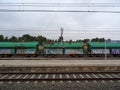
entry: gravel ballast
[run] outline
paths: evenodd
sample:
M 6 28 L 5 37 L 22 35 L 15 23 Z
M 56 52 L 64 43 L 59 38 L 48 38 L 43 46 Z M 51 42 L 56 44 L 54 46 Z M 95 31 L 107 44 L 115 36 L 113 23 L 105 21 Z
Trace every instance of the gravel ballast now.
M 11 84 L 7 83 L 4 83 L 0 84 L 0 90 L 120 90 L 120 82 L 106 82 L 104 83 L 100 82 L 94 83 L 96 82 L 86 82 L 88 83 L 82 82 L 78 83 L 74 82 L 71 83 L 67 82 L 62 83 L 58 82 L 52 83 L 51 82 L 43 83 L 42 82 L 36 83 L 30 82 L 32 83 L 26 83 L 22 82 L 24 83 L 9 83 Z

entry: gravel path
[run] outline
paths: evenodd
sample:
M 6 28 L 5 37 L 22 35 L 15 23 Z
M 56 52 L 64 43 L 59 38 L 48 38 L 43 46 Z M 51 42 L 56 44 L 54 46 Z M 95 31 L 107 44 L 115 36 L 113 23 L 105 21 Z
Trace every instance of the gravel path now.
M 120 66 L 120 60 L 14 60 L 16 61 L 10 60 L 0 60 L 0 67 L 9 67 L 7 66 L 12 67 L 28 67 L 26 66 L 30 67 L 35 66 L 39 66 L 40 68 L 40 66 L 44 67 L 49 66 Z

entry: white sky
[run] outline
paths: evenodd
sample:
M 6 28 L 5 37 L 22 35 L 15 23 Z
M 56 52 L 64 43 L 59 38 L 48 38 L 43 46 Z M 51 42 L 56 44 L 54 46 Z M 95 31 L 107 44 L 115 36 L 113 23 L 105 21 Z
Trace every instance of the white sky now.
M 81 13 L 59 12 L 36 12 L 0 12 L 0 34 L 11 37 L 12 35 L 17 36 L 23 36 L 21 35 L 26 34 L 35 35 L 33 36 L 41 35 L 51 39 L 58 39 L 58 38 L 60 35 L 60 27 L 63 27 L 64 29 L 64 39 L 67 40 L 72 39 L 72 40 L 88 38 L 104 37 L 104 38 L 108 39 L 108 38 L 116 40 L 120 40 L 120 13 Z M 10 2 L 17 3 L 32 3 L 32 2 L 36 3 L 40 2 L 38 3 L 120 3 L 120 0 L 23 0 L 25 1 L 19 0 L 0 0 L 0 3 L 6 3 Z M 116 10 L 120 11 L 120 9 L 118 8 L 111 8 L 108 10 Z M 61 9 L 60 7 L 56 9 Z M 70 7 L 66 8 L 64 9 L 70 9 L 68 8 Z M 24 9 L 25 8 L 21 7 L 22 8 Z

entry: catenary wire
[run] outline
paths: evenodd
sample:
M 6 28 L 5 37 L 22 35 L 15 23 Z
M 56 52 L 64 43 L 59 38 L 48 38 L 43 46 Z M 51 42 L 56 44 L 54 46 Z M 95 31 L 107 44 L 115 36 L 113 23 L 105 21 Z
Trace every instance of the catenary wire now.
M 34 6 L 34 7 L 36 6 L 39 7 L 37 6 L 42 7 L 120 7 L 120 3 L 0 3 L 0 6 Z
M 120 11 L 101 11 L 93 10 L 95 11 L 89 10 L 14 10 L 10 9 L 12 10 L 8 9 L 0 9 L 0 12 L 72 12 L 76 13 L 74 12 L 78 13 L 76 12 L 81 13 L 79 12 L 84 13 L 120 13 Z

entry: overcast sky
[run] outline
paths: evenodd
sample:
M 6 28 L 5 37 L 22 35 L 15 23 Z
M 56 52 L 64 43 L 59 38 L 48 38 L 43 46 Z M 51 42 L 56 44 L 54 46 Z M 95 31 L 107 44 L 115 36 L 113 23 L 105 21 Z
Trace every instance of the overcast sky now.
M 108 38 L 116 40 L 120 40 L 120 13 L 83 13 L 79 12 L 75 13 L 71 12 L 0 12 L 0 34 L 10 37 L 14 35 L 15 36 L 21 36 L 24 34 L 29 34 L 34 36 L 41 35 L 51 39 L 58 39 L 58 38 L 60 35 L 60 27 L 63 27 L 64 29 L 64 40 L 67 40 L 72 39 L 72 40 L 88 38 L 104 37 L 104 38 L 108 39 Z M 12 0 L 0 0 L 0 3 L 6 3 L 10 2 L 15 3 L 38 3 L 120 3 L 120 0 Z M 74 9 L 81 10 L 81 8 L 72 8 L 66 7 L 68 8 L 61 8 L 59 7 L 55 9 L 66 9 L 66 10 L 70 9 Z M 118 8 L 111 8 L 107 10 L 116 10 L 120 11 L 120 9 Z M 20 9 L 25 9 L 24 7 L 20 7 Z M 90 9 L 91 11 L 91 8 L 87 8 L 86 10 Z M 97 10 L 96 8 L 92 8 L 92 9 Z

